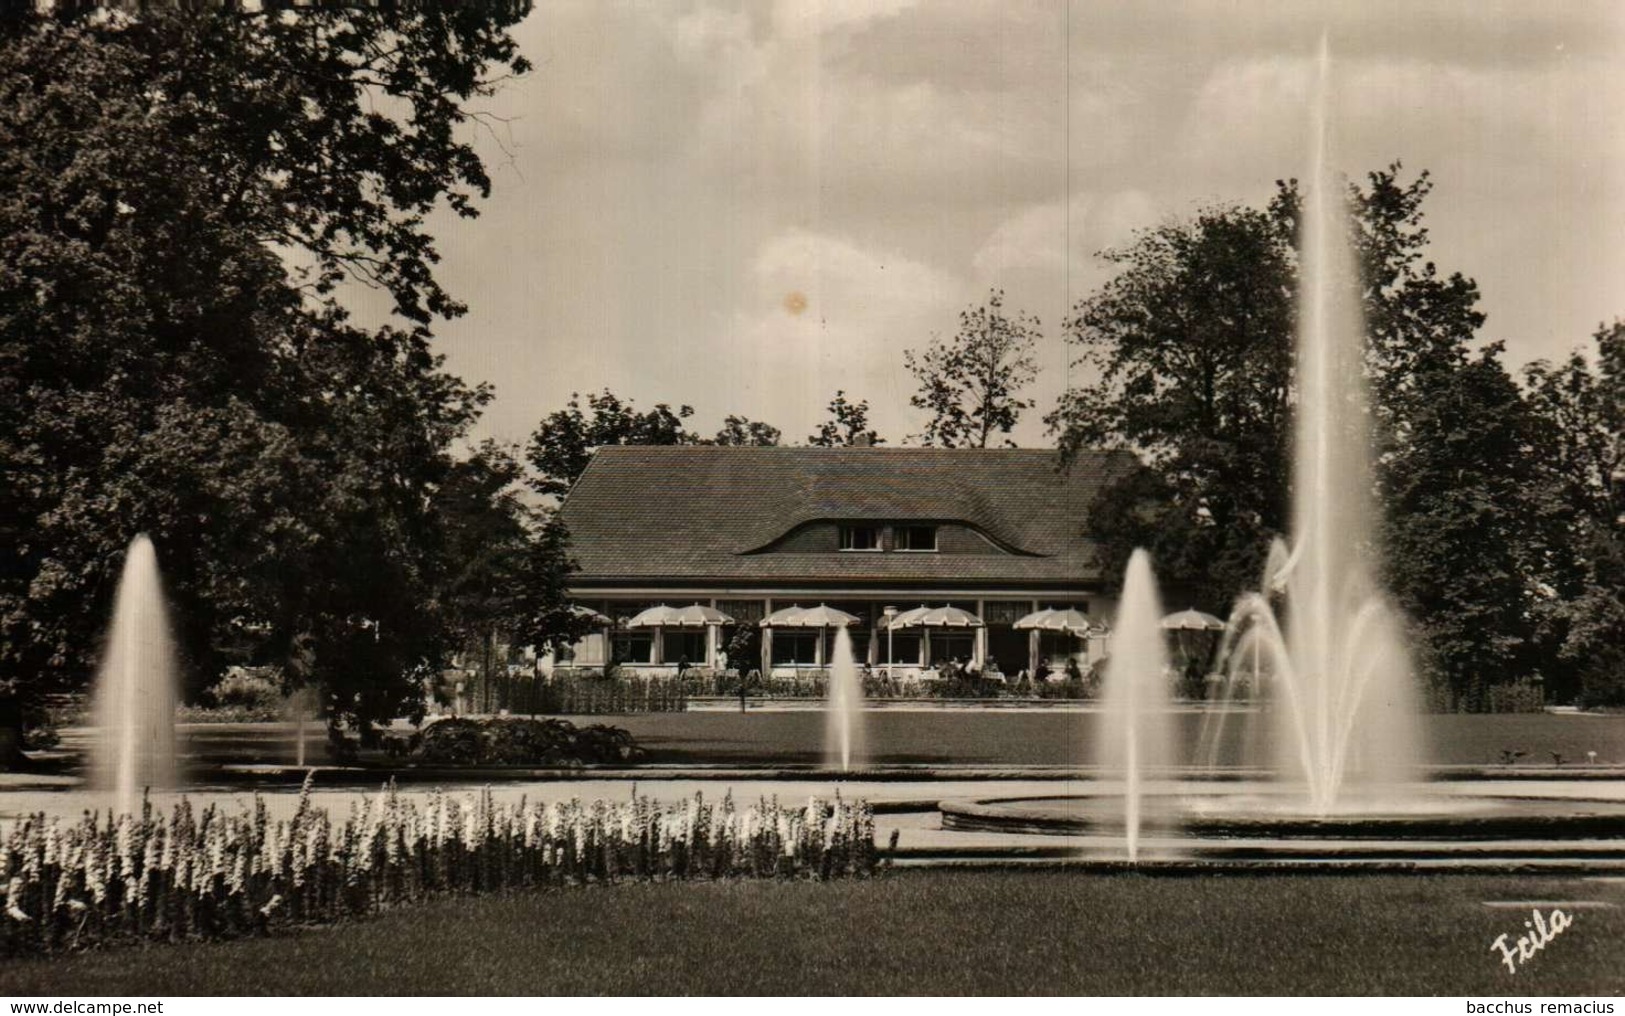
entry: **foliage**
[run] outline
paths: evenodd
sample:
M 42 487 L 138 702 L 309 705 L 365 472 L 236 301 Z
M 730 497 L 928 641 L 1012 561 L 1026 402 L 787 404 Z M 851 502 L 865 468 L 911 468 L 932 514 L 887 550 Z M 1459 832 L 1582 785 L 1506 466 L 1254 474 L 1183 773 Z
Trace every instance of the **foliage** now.
M 1552 651 L 1546 669 L 1547 681 L 1561 693 L 1576 694 L 1587 705 L 1625 705 L 1625 321 L 1596 331 L 1596 368 L 1576 351 L 1561 366 L 1539 361 L 1525 368 L 1528 401 L 1537 428 L 1533 458 L 1539 473 L 1541 526 L 1538 553 L 1544 585 L 1535 605 L 1542 640 Z
M 480 655 L 491 665 L 499 637 L 511 644 L 533 646 L 539 654 L 575 642 L 590 631 L 591 620 L 571 610 L 566 581 L 576 568 L 568 553 L 568 532 L 553 512 L 528 505 L 521 495 L 522 468 L 512 450 L 487 441 L 454 467 L 435 495 L 435 508 L 442 522 L 443 553 L 446 572 L 439 584 L 448 626 L 459 647 L 481 646 Z
M 81 685 L 90 671 L 125 546 L 140 531 L 157 544 L 190 683 L 221 671 L 221 647 L 244 619 L 262 632 L 259 656 L 326 690 L 328 713 L 365 720 L 415 709 L 419 671 L 446 650 L 433 588 L 435 519 L 426 507 L 458 441 L 490 395 L 442 373 L 426 322 L 461 311 L 433 278 L 437 253 L 423 217 L 443 200 L 465 216 L 489 185 L 468 137 L 470 100 L 491 93 L 500 75 L 527 69 L 508 32 L 528 7 L 509 3 L 390 10 L 326 6 L 221 14 L 166 7 L 91 15 L 71 4 L 63 15 L 9 19 L 0 30 L 0 351 L 0 454 L 8 479 L 0 495 L 0 682 L 30 698 Z M 386 288 L 406 326 L 363 329 L 351 324 L 331 293 L 349 275 Z
M 572 669 L 556 670 L 546 681 L 523 683 L 517 686 L 513 711 L 552 714 L 611 714 L 657 712 L 683 712 L 687 707 L 688 688 L 706 673 L 702 668 L 692 668 L 685 677 L 630 675 L 625 669 L 606 678 L 598 668 L 587 670 Z
M 950 448 L 967 447 L 986 448 L 995 435 L 1005 435 L 1004 444 L 1014 447 L 1008 436 L 1031 401 L 1020 398 L 1019 393 L 1037 377 L 1037 363 L 1032 352 L 1040 336 L 1038 320 L 1020 312 L 1008 316 L 1003 309 L 1004 293 L 993 289 L 984 304 L 961 312 L 959 331 L 950 342 L 934 341 L 922 352 L 905 351 L 905 363 L 920 385 L 909 404 L 932 414 L 921 437 L 923 445 Z
M 423 762 L 461 764 L 568 766 L 633 762 L 642 754 L 629 733 L 618 728 L 598 724 L 579 728 L 565 720 L 495 717 L 478 719 L 452 718 L 430 722 L 420 733 L 413 755 Z
M 644 796 L 621 802 L 497 803 L 489 789 L 461 800 L 435 792 L 421 804 L 390 787 L 361 801 L 342 822 L 311 805 L 309 780 L 289 821 L 274 821 L 258 795 L 252 813 L 228 814 L 211 805 L 198 815 L 185 798 L 166 816 L 145 803 L 140 815 L 89 815 L 71 824 L 41 814 L 15 822 L 0 847 L 0 883 L 5 884 L 0 953 L 56 952 L 114 943 L 259 936 L 280 928 L 359 917 L 440 894 L 494 893 L 555 885 L 730 877 L 821 878 L 871 875 L 877 864 L 869 806 L 810 798 L 804 807 L 782 807 L 776 799 L 739 809 L 730 797 L 710 806 L 699 796 L 663 806 Z
M 720 446 L 737 446 L 770 447 L 779 446 L 782 434 L 778 428 L 766 423 L 735 415 L 729 415 L 711 443 Z
M 280 675 L 273 670 L 232 668 L 206 693 L 206 698 L 218 707 L 241 710 L 260 719 L 272 720 L 281 718 L 284 703 Z
M 1524 548 L 1535 523 L 1530 495 L 1535 482 L 1533 461 L 1526 453 L 1530 430 L 1519 390 L 1498 360 L 1499 346 L 1492 346 L 1456 365 L 1418 371 L 1407 397 L 1406 440 L 1390 452 L 1381 471 L 1380 495 L 1386 510 L 1385 544 L 1388 581 L 1415 634 L 1425 644 L 1431 671 L 1457 701 L 1473 709 L 1483 707 L 1487 687 L 1524 675 L 1532 662 L 1531 584 L 1526 577 Z
M 1545 695 L 1543 686 L 1527 677 L 1515 681 L 1492 686 L 1486 691 L 1485 711 L 1492 713 L 1543 713 L 1545 706 Z
M 1294 202 L 1282 197 L 1265 210 L 1223 206 L 1201 210 L 1190 222 L 1169 223 L 1142 234 L 1129 246 L 1102 254 L 1121 271 L 1092 296 L 1080 302 L 1064 325 L 1082 375 L 1099 379 L 1067 391 L 1047 420 L 1068 459 L 1086 446 L 1134 450 L 1145 464 L 1108 484 L 1090 512 L 1090 536 L 1101 544 L 1101 565 L 1107 574 L 1120 574 L 1135 546 L 1149 548 L 1165 582 L 1186 587 L 1193 602 L 1222 612 L 1237 592 L 1259 581 L 1270 536 L 1285 529 L 1286 471 L 1296 268 L 1292 248 Z
M 869 426 L 868 419 L 869 405 L 867 401 L 849 402 L 843 390 L 838 390 L 827 408 L 830 417 L 820 425 L 818 431 L 807 438 L 807 445 L 816 447 L 875 446 L 885 443 L 883 439 Z
M 1281 183 L 1266 209 L 1224 206 L 1143 233 L 1127 248 L 1105 253 L 1121 273 L 1076 307 L 1066 326 L 1088 382 L 1067 392 L 1048 420 L 1067 456 L 1088 445 L 1134 450 L 1143 464 L 1106 483 L 1091 511 L 1090 531 L 1107 574 L 1119 574 L 1134 546 L 1146 546 L 1157 560 L 1159 577 L 1205 609 L 1223 613 L 1237 594 L 1258 584 L 1270 539 L 1287 531 L 1290 425 L 1301 197 L 1295 181 Z M 1404 183 L 1397 163 L 1347 187 L 1347 198 L 1362 275 L 1378 488 L 1389 586 L 1424 642 L 1422 657 L 1453 698 L 1479 703 L 1487 686 L 1525 673 L 1535 659 L 1530 542 L 1540 530 L 1531 458 L 1532 421 L 1496 347 L 1468 348 L 1483 320 L 1476 283 L 1429 262 L 1422 208 L 1433 184 L 1425 171 Z
M 648 411 L 638 412 L 630 399 L 622 400 L 607 389 L 600 393 L 587 395 L 585 412 L 578 393 L 573 393 L 566 408 L 549 414 L 532 434 L 526 456 L 535 473 L 531 483 L 540 494 L 562 498 L 587 466 L 595 449 L 608 445 L 687 445 L 700 443 L 697 435 L 684 429 L 684 422 L 694 413 L 693 407 L 683 405 L 674 410 L 664 402 Z

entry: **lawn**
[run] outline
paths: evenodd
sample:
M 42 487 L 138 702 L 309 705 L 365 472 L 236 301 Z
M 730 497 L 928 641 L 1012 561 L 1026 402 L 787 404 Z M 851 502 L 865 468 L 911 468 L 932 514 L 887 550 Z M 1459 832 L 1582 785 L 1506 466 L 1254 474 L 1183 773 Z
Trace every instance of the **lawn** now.
M 15 995 L 352 994 L 709 993 L 1328 994 L 1601 994 L 1625 991 L 1625 883 L 1607 880 L 1448 876 L 1094 876 L 1060 870 L 899 871 L 877 880 L 839 883 L 733 882 L 586 887 L 504 898 L 437 901 L 361 923 L 261 940 L 119 950 L 47 960 L 0 962 L 0 991 Z M 1507 973 L 1490 944 L 1501 932 L 1520 932 L 1528 910 L 1486 907 L 1485 901 L 1604 901 L 1612 907 L 1570 907 L 1574 923 L 1514 975 Z
M 1025 765 L 1074 765 L 1086 760 L 1088 740 L 1100 713 L 994 710 L 917 712 L 876 710 L 864 715 L 871 760 L 878 763 Z M 577 722 L 606 722 L 627 728 L 653 755 L 653 761 L 680 763 L 724 763 L 811 764 L 823 760 L 823 712 L 763 712 L 744 714 L 721 712 L 666 713 L 574 718 Z M 1431 761 L 1437 764 L 1486 765 L 1500 763 L 1503 749 L 1527 752 L 1524 762 L 1551 765 L 1551 752 L 1560 752 L 1568 763 L 1584 761 L 1587 751 L 1596 751 L 1601 762 L 1625 763 L 1625 715 L 1541 714 L 1433 715 L 1422 718 L 1429 738 Z M 1175 718 L 1180 743 L 1195 746 L 1203 717 L 1199 712 L 1181 712 Z

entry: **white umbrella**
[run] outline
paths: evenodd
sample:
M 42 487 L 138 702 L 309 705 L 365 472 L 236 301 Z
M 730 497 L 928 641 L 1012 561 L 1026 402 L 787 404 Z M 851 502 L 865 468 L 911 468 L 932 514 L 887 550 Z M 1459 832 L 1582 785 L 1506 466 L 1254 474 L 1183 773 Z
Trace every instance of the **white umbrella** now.
M 732 623 L 732 618 L 713 608 L 698 604 L 687 607 L 677 608 L 662 604 L 644 610 L 627 621 L 626 627 L 633 628 L 656 627 L 698 627 Z
M 1100 632 L 1100 626 L 1093 624 L 1089 618 L 1076 609 L 1050 609 L 1038 610 L 1025 616 L 1014 622 L 1013 628 L 1017 630 L 1032 630 L 1065 632 L 1081 637 Z
M 961 609 L 949 606 L 935 608 L 923 607 L 905 612 L 894 618 L 889 627 L 894 629 L 908 627 L 983 627 L 983 621 L 975 615 Z
M 796 626 L 796 620 L 806 610 L 798 605 L 793 605 L 775 611 L 767 615 L 758 623 L 761 628 L 788 627 Z
M 1185 632 L 1200 633 L 1223 632 L 1228 625 L 1217 617 L 1192 609 L 1188 609 L 1165 616 L 1160 623 L 1161 628 L 1174 633 L 1174 640 L 1184 667 L 1194 662 L 1199 664 L 1203 663 L 1208 654 L 1200 654 L 1187 643 Z M 1199 647 L 1202 641 L 1199 637 L 1195 642 Z M 1217 648 L 1210 645 L 1210 650 Z
M 793 627 L 816 628 L 847 627 L 859 622 L 858 616 L 821 604 L 814 608 L 802 608 L 795 606 L 776 611 L 761 622 L 762 627 Z
M 1224 621 L 1212 615 L 1191 609 L 1164 616 L 1160 623 L 1162 629 L 1175 631 L 1224 631 L 1227 627 Z
M 606 626 L 612 624 L 611 619 L 600 612 L 584 606 L 572 604 L 569 609 L 573 615 L 584 618 L 595 624 Z

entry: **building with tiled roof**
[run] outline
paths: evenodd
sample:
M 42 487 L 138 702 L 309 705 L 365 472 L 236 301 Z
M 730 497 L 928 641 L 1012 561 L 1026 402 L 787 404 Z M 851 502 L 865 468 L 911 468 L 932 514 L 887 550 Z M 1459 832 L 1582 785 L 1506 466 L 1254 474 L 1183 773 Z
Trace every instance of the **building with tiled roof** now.
M 1075 607 L 1103 621 L 1111 612 L 1092 546 L 1083 536 L 1087 510 L 1102 486 L 1134 462 L 1124 453 L 1083 453 L 1064 471 L 1052 449 L 786 448 L 680 446 L 600 448 L 560 508 L 580 571 L 572 577 L 573 598 L 621 622 L 654 604 L 710 606 L 747 625 L 783 607 L 827 604 L 861 618 L 850 630 L 858 658 L 874 666 L 924 666 L 949 658 L 980 665 L 991 659 L 1012 675 L 1039 654 L 1063 656 L 1080 648 L 1064 634 L 1040 638 L 1010 628 L 1015 619 L 1043 607 Z M 727 634 L 713 629 L 617 630 L 616 658 L 629 666 L 667 669 L 682 661 L 715 667 Z M 815 631 L 774 630 L 763 649 L 763 664 L 776 671 L 822 666 L 830 647 Z M 960 607 L 985 621 L 983 628 L 885 633 L 885 608 L 904 610 L 923 605 Z M 609 638 L 599 634 L 577 647 L 577 664 L 601 665 Z

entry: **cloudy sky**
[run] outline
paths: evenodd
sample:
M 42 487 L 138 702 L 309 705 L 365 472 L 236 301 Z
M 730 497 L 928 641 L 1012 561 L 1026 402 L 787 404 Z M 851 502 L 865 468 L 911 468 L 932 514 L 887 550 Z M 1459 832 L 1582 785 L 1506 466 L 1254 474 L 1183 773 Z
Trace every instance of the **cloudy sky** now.
M 451 370 L 498 386 L 483 432 L 518 441 L 573 392 L 609 388 L 642 404 L 690 402 L 707 433 L 730 411 L 774 423 L 795 441 L 812 431 L 836 388 L 872 402 L 874 422 L 892 442 L 920 429 L 901 352 L 954 330 L 957 312 L 998 286 L 1045 327 L 1038 410 L 1017 435 L 1026 444 L 1043 441 L 1039 417 L 1068 380 L 1059 321 L 1107 276 L 1095 252 L 1213 201 L 1262 202 L 1278 177 L 1304 175 L 1315 53 L 1324 30 L 1334 57 L 1335 166 L 1356 175 L 1396 160 L 1431 171 L 1437 186 L 1428 207 L 1435 260 L 1481 282 L 1487 339 L 1505 341 L 1514 365 L 1582 345 L 1598 321 L 1625 315 L 1625 112 L 1619 78 L 1625 63 L 1625 4 L 1602 2 L 1205 2 L 794 0 L 772 3 L 541 0 L 518 34 L 537 70 L 481 106 L 507 121 L 480 138 L 496 188 L 475 223 L 439 219 L 445 283 L 472 311 L 439 330 Z

